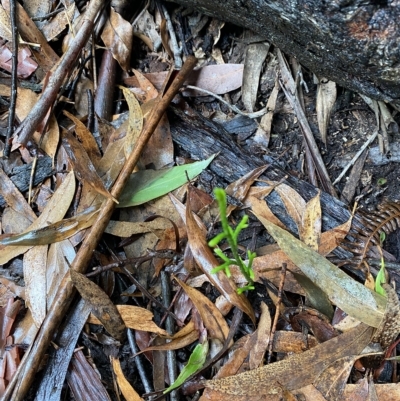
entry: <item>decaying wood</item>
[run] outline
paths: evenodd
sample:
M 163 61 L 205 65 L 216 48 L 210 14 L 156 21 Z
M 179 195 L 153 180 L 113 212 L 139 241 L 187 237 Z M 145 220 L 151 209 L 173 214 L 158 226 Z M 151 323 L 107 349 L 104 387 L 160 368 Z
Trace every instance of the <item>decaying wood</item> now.
M 66 274 L 61 283 L 57 294 L 39 331 L 30 351 L 26 353 L 19 368 L 19 372 L 12 396 L 13 401 L 24 400 L 27 393 L 30 388 L 47 349 L 55 332 L 65 315 L 73 299 L 74 289 L 69 274 Z M 135 147 L 123 167 L 112 189 L 111 193 L 114 198 L 118 199 L 123 190 L 147 143 L 162 117 L 171 101 L 185 81 L 197 62 L 195 57 L 189 56 L 176 77 L 171 83 L 168 78 L 165 88 L 165 94 L 162 92 L 145 125 Z M 84 273 L 96 247 L 111 217 L 116 205 L 112 199 L 108 198 L 103 204 L 96 220 L 84 240 L 71 266 L 77 272 Z
M 326 77 L 352 90 L 376 99 L 393 102 L 400 106 L 400 67 L 398 61 L 400 57 L 399 39 L 400 35 L 400 4 L 398 0 L 377 1 L 371 0 L 345 0 L 325 1 L 319 0 L 297 1 L 280 0 L 276 1 L 244 0 L 239 1 L 235 0 L 218 1 L 212 0 L 172 0 L 187 7 L 223 20 L 251 29 L 264 37 L 289 55 L 293 55 L 305 66 L 320 77 Z
M 195 159 L 205 159 L 216 153 L 220 152 L 209 168 L 220 180 L 222 186 L 235 181 L 253 169 L 265 164 L 271 164 L 261 177 L 262 179 L 279 181 L 287 175 L 272 158 L 265 157 L 255 154 L 251 154 L 240 148 L 222 126 L 194 112 L 190 116 L 174 108 L 176 117 L 170 119 L 173 140 L 178 144 Z M 322 191 L 321 196 L 321 203 L 323 214 L 323 232 L 341 224 L 349 219 L 350 213 L 344 203 Z M 267 198 L 268 204 L 275 215 L 293 232 L 298 232 L 294 222 L 290 220 L 279 196 L 273 191 Z M 289 175 L 285 182 L 293 188 L 307 201 L 316 195 L 317 189 L 313 185 Z
M 21 166 L 15 167 L 12 172 L 10 176 L 11 180 L 19 190 L 22 194 L 29 189 L 29 185 L 32 167 L 32 163 Z M 52 167 L 52 159 L 46 156 L 38 158 L 37 164 L 35 170 L 34 180 L 33 184 L 36 186 L 41 183 L 44 179 L 49 177 L 53 175 L 54 171 Z M 7 204 L 2 196 L 0 194 L 0 207 L 5 207 Z

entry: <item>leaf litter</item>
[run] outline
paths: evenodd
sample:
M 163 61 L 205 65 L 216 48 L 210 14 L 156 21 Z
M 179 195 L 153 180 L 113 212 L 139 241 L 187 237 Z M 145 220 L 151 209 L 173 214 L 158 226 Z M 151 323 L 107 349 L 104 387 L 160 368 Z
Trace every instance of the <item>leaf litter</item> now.
M 70 370 L 57 373 L 66 379 L 75 398 L 85 382 L 94 381 L 100 399 L 109 399 L 107 374 L 101 371 L 102 383 L 86 358 L 89 347 L 105 353 L 124 399 L 140 400 L 146 386 L 131 380 L 132 368 L 121 347 L 129 343 L 131 355 L 149 357 L 141 377 L 142 384 L 153 367 L 162 383 L 153 377 L 157 392 L 179 391 L 188 379 L 206 388 L 200 399 L 262 400 L 281 395 L 289 400 L 301 392 L 307 399 L 342 399 L 351 390 L 358 394 L 365 390 L 347 384 L 356 360 L 375 369 L 400 332 L 398 296 L 390 284 L 382 284 L 386 295 L 378 295 L 332 263 L 332 252 L 341 252 L 340 243 L 350 230 L 352 221 L 326 226 L 321 190 L 305 199 L 287 178 L 267 180 L 271 159 L 222 184 L 213 181 L 220 155 L 207 153 L 194 160 L 174 148 L 171 126 L 176 123 L 172 112 L 163 114 L 118 199 L 112 193 L 121 171 L 157 112 L 176 52 L 169 16 L 151 8 L 137 15 L 134 24 L 117 8 L 111 8 L 99 41 L 125 73 L 113 84 L 120 92 L 112 123 L 103 119 L 101 109 L 90 110 L 90 98 L 83 90 L 106 84 L 92 73 L 90 46 L 85 47 L 71 77 L 71 92 L 59 93 L 56 107 L 49 107 L 42 126 L 32 138 L 33 146 L 53 158 L 52 178 L 29 194 L 30 204 L 13 181 L 11 161 L 2 160 L 0 191 L 6 205 L 1 214 L 0 260 L 4 268 L 0 273 L 0 309 L 2 371 L 0 393 L 13 392 L 13 381 L 25 382 L 17 372 L 24 349 L 13 341 L 25 338 L 29 346 L 53 312 L 66 282 L 71 281 L 92 312 L 86 322 L 90 330 L 82 332 L 77 344 L 85 349 L 72 358 Z M 297 82 L 279 50 L 272 52 L 268 42 L 236 43 L 245 59 L 220 50 L 224 24 L 212 19 L 206 29 L 213 43 L 211 50 L 196 48 L 203 64 L 186 75 L 180 98 L 173 101 L 192 119 L 194 128 L 198 122 L 191 107 L 195 102 L 208 118 L 233 121 L 230 108 L 223 106 L 211 111 L 203 89 L 236 103 L 240 100 L 249 112 L 267 105 L 253 140 L 264 150 L 275 145 L 277 121 L 285 112 L 280 91 L 281 86 L 308 136 L 310 129 L 298 99 L 294 97 Z M 75 33 L 84 26 L 82 10 L 72 4 L 35 26 L 32 17 L 42 18 L 41 12 L 18 5 L 18 25 L 25 44 L 19 50 L 17 75 L 27 86 L 17 88 L 16 116 L 25 125 L 41 91 L 47 91 L 46 84 L 30 85 L 58 72 L 52 68 L 65 58 L 54 51 L 56 39 L 63 37 L 62 53 L 76 44 Z M 241 252 L 256 251 L 253 267 L 256 291 L 238 294 L 237 288 L 248 284 L 240 271 L 231 265 L 231 277 L 213 271 L 220 263 L 207 244 L 219 231 L 220 211 L 210 195 L 214 186 L 223 186 L 228 196 L 227 216 L 235 227 L 244 208 L 254 213 L 239 243 Z M 90 265 L 115 266 L 110 270 L 103 270 L 95 282 L 72 268 L 81 244 L 97 219 L 104 219 L 103 206 L 109 201 L 118 204 L 112 219 L 104 225 L 105 236 L 96 248 Z M 330 124 L 338 94 L 336 83 L 320 78 L 316 98 L 316 119 L 323 143 L 329 143 Z M 0 65 L 11 72 L 12 35 L 6 0 L 0 8 L 0 30 L 5 41 L 0 49 Z M 160 361 L 177 349 L 184 358 L 180 374 L 163 381 L 169 372 Z M 370 101 L 382 130 L 390 131 L 397 123 L 385 105 Z M 11 156 L 21 165 L 34 161 L 34 150 L 14 140 Z M 356 321 L 351 329 L 336 330 L 331 323 L 340 309 Z M 152 51 L 141 64 L 131 49 L 138 39 Z M 202 19 L 194 13 L 184 16 L 194 32 L 201 32 Z M 232 317 L 236 309 L 245 313 L 242 324 L 250 334 L 239 333 Z M 163 304 L 166 288 L 160 277 L 167 271 L 174 299 Z M 267 350 L 276 354 L 295 352 L 283 359 L 264 365 Z M 215 363 L 215 355 L 224 358 L 224 365 L 216 374 L 202 367 Z M 277 196 L 286 219 L 264 201 Z M 370 342 L 380 344 L 380 354 L 361 355 Z M 318 165 L 325 189 L 333 194 L 324 165 Z M 271 96 L 259 102 L 259 89 L 268 86 Z M 1 83 L 0 94 L 10 98 L 10 85 Z M 184 45 L 196 47 L 203 39 L 195 45 L 189 35 Z M 288 271 L 284 282 L 280 281 L 283 264 Z M 271 318 L 278 308 L 278 328 Z M 147 219 L 165 216 L 170 222 Z M 313 154 L 316 165 L 321 162 L 320 154 Z M 229 246 L 221 245 L 223 252 L 230 255 Z M 185 89 L 185 85 L 195 85 L 200 90 Z M 211 189 L 203 184 L 210 175 Z M 16 275 L 22 279 L 20 286 L 13 281 Z M 371 394 L 375 391 L 374 383 L 368 383 Z M 47 204 L 40 206 L 47 190 Z M 169 258 L 158 257 L 173 250 Z M 308 138 L 311 148 L 316 149 L 314 141 Z M 197 373 L 205 374 L 206 380 L 200 379 Z M 127 239 L 118 245 L 118 237 Z M 174 14 L 175 24 L 181 17 Z

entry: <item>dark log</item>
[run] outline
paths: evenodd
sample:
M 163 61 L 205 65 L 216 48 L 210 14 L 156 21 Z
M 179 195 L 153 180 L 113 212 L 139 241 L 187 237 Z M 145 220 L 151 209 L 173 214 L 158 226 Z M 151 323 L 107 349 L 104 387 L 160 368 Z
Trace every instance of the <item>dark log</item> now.
M 267 180 L 280 180 L 287 175 L 272 158 L 267 158 L 261 155 L 251 154 L 237 145 L 231 135 L 220 125 L 193 111 L 190 116 L 178 109 L 174 109 L 175 116 L 170 115 L 171 132 L 174 142 L 180 145 L 183 150 L 189 153 L 190 157 L 202 160 L 220 152 L 210 165 L 209 170 L 215 174 L 218 185 L 225 185 L 238 179 L 253 169 L 262 165 L 269 164 L 268 168 L 261 177 Z M 345 204 L 325 192 L 321 192 L 321 202 L 323 217 L 323 232 L 341 224 L 349 219 L 350 213 Z M 266 199 L 269 206 L 273 212 L 292 232 L 297 233 L 296 226 L 289 216 L 279 196 L 273 191 Z M 289 174 L 285 182 L 294 189 L 307 201 L 317 194 L 317 189 L 312 185 Z
M 263 0 L 227 0 L 223 1 L 207 0 L 172 0 L 183 5 L 225 21 L 251 29 L 264 37 L 286 53 L 295 57 L 305 66 L 321 78 L 326 77 L 351 90 L 362 93 L 374 99 L 388 101 L 400 106 L 400 4 L 399 0 Z
M 21 166 L 14 168 L 10 177 L 11 180 L 22 193 L 29 189 L 30 178 L 32 169 L 32 163 Z M 35 187 L 45 179 L 51 176 L 54 172 L 52 165 L 52 159 L 47 156 L 38 158 L 33 183 Z M 3 197 L 0 194 L 0 207 L 5 207 L 6 203 Z

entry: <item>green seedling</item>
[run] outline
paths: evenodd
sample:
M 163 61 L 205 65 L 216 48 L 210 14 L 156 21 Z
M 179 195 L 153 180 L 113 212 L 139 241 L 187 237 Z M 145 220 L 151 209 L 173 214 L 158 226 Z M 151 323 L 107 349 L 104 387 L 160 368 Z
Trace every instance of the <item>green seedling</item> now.
M 248 216 L 245 214 L 235 229 L 230 227 L 227 216 L 227 207 L 226 194 L 224 190 L 220 188 L 216 188 L 214 191 L 215 197 L 218 203 L 220 213 L 220 217 L 223 231 L 208 242 L 210 247 L 214 248 L 214 251 L 217 256 L 222 259 L 223 263 L 210 271 L 215 274 L 224 269 L 226 276 L 231 277 L 230 265 L 237 265 L 248 282 L 246 286 L 242 287 L 237 290 L 239 294 L 243 293 L 245 291 L 254 289 L 254 273 L 252 269 L 252 265 L 253 261 L 257 254 L 248 250 L 247 255 L 248 259 L 244 261 L 239 254 L 238 247 L 238 236 L 243 229 L 248 227 Z M 232 259 L 226 256 L 222 250 L 218 246 L 219 243 L 226 238 L 233 256 Z
M 208 341 L 206 341 L 202 344 L 197 344 L 189 358 L 188 364 L 185 366 L 176 380 L 172 385 L 163 391 L 163 394 L 166 394 L 179 387 L 185 382 L 187 378 L 196 373 L 198 370 L 202 368 L 205 362 L 209 347 L 208 345 Z

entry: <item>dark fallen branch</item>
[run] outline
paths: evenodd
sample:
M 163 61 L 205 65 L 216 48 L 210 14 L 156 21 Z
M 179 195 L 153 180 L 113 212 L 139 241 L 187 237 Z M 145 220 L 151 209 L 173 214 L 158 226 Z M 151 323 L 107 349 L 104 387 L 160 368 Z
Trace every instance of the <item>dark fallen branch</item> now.
M 265 164 L 271 164 L 261 177 L 262 179 L 279 181 L 287 175 L 271 158 L 256 154 L 249 154 L 237 145 L 233 139 L 222 126 L 196 113 L 190 116 L 174 108 L 175 117 L 171 118 L 171 133 L 175 142 L 194 159 L 207 159 L 210 155 L 220 152 L 209 168 L 217 177 L 221 181 L 221 185 L 234 181 L 255 168 Z M 323 217 L 323 232 L 343 223 L 349 219 L 350 213 L 345 204 L 325 192 L 321 192 L 321 202 Z M 266 199 L 269 206 L 275 215 L 285 223 L 291 231 L 297 232 L 295 225 L 291 220 L 286 211 L 279 196 L 273 191 Z M 313 185 L 289 175 L 285 182 L 294 189 L 307 201 L 317 194 L 317 189 Z

